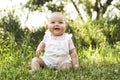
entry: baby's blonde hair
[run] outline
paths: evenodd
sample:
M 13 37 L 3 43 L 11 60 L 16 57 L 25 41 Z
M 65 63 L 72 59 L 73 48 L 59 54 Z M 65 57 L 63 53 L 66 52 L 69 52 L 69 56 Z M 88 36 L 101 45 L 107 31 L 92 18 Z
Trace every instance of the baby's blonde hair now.
M 60 12 L 53 12 L 49 17 L 48 15 L 48 20 L 54 15 L 61 15 L 62 16 L 64 20 L 66 20 L 64 14 Z

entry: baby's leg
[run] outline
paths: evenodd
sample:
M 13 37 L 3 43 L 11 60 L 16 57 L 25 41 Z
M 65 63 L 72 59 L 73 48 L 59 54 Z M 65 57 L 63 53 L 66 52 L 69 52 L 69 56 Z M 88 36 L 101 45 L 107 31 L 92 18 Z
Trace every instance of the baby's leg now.
M 45 63 L 44 62 L 41 58 L 35 57 L 32 59 L 31 66 L 32 71 L 40 69 L 40 67 L 45 67 Z
M 61 69 L 66 69 L 67 68 L 68 69 L 72 67 L 72 64 L 70 63 L 64 63 L 61 67 Z

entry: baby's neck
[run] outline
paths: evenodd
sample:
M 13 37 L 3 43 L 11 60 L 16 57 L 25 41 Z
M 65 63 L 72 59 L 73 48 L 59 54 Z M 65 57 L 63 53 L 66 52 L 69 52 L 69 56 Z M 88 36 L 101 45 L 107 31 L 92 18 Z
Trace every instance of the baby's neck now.
M 66 33 L 62 33 L 64 34 L 56 35 L 51 34 L 51 36 L 58 37 L 59 37 L 65 34 Z

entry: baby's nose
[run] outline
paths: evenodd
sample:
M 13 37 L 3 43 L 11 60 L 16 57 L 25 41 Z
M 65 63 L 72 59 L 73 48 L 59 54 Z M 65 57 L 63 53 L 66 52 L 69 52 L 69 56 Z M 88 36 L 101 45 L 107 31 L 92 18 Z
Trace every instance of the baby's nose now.
M 60 24 L 56 22 L 55 25 L 59 25 Z

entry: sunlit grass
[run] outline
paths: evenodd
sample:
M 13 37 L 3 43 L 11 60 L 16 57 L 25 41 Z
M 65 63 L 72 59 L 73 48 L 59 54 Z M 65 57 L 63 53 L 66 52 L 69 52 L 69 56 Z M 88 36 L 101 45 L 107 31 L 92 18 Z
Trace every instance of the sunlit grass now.
M 120 55 L 119 52 L 116 52 L 115 49 L 113 49 L 109 47 L 104 48 L 103 46 L 103 48 L 91 49 L 91 46 L 88 50 L 84 50 L 83 53 L 84 57 L 85 55 L 87 59 L 88 60 L 92 63 L 99 63 L 103 62 L 112 63 L 118 63 L 116 62 L 120 61 L 119 57 L 120 59 Z
M 33 73 L 34 74 L 29 73 L 30 67 L 30 65 L 28 64 L 31 60 L 34 54 L 32 52 L 27 55 L 25 55 L 26 53 L 23 55 L 24 54 L 19 52 L 22 52 L 22 49 L 16 50 L 15 53 L 18 52 L 17 54 L 19 55 L 15 56 L 14 55 L 16 54 L 9 55 L 5 57 L 5 60 L 2 59 L 2 61 L 0 63 L 2 66 L 0 68 L 0 80 L 41 80 L 39 79 L 46 80 L 119 80 L 120 76 L 120 59 L 120 54 L 116 53 L 116 50 L 109 47 L 105 47 L 103 48 L 93 49 L 91 48 L 78 52 L 79 56 L 80 66 L 78 69 L 73 69 L 59 70 L 57 71 L 49 69 L 41 69 Z M 27 51 L 29 51 L 28 49 Z

